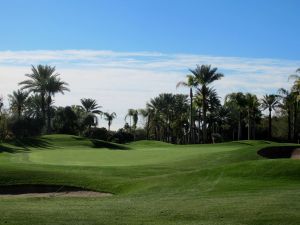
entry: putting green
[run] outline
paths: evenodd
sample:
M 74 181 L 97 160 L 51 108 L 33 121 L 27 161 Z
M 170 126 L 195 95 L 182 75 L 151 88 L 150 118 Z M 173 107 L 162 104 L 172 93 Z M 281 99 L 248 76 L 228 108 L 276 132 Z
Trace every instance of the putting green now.
M 230 147 L 208 147 L 204 149 L 192 147 L 184 149 L 180 148 L 172 147 L 152 149 L 138 149 L 122 150 L 96 149 L 90 149 L 86 148 L 74 150 L 72 147 L 55 150 L 35 150 L 29 153 L 23 153 L 29 155 L 27 156 L 18 155 L 19 159 L 12 159 L 15 160 L 27 160 L 33 163 L 60 165 L 71 165 L 94 166 L 128 166 L 141 165 L 156 164 L 172 162 L 191 159 L 203 154 L 213 154 L 217 152 L 231 151 L 240 148 L 240 146 Z

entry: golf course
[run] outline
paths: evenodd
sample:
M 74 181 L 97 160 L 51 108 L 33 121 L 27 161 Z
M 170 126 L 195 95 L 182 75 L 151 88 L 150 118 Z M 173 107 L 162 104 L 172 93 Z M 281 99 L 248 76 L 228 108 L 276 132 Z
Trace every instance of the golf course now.
M 286 145 L 264 141 L 246 141 L 199 145 L 176 145 L 155 141 L 139 141 L 123 145 L 68 135 L 48 135 L 40 137 L 1 143 L 0 148 L 0 192 L 4 188 L 7 193 L 0 195 L 1 216 L 0 224 L 24 225 L 29 224 L 104 224 L 154 224 L 178 224 L 233 225 L 300 224 L 300 160 L 286 158 L 268 159 L 257 154 L 258 150 L 269 147 Z M 28 185 L 39 185 L 40 189 L 47 186 L 56 188 L 56 193 L 23 195 L 18 193 L 18 188 L 23 191 L 27 189 Z M 58 193 L 66 186 L 94 192 L 100 195 L 85 195 L 83 191 L 80 195 L 69 196 L 67 192 Z

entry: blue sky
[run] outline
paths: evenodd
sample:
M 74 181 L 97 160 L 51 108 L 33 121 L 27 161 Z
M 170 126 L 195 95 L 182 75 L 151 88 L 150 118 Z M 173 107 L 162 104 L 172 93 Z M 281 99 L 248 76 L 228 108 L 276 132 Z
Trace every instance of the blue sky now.
M 116 129 L 123 126 L 127 108 L 144 108 L 146 101 L 162 92 L 187 93 L 184 88 L 176 89 L 176 82 L 184 80 L 189 68 L 194 68 L 196 64 L 210 64 L 226 75 L 223 79 L 213 84 L 221 97 L 230 92 L 239 91 L 256 93 L 259 97 L 267 93 L 274 93 L 280 87 L 289 88 L 288 76 L 300 67 L 299 23 L 300 19 L 300 1 L 252 0 L 211 0 L 207 1 L 179 0 L 124 1 L 108 0 L 104 1 L 82 0 L 25 0 L 0 1 L 0 96 L 4 97 L 8 106 L 7 95 L 18 88 L 17 83 L 24 79 L 24 74 L 29 73 L 31 65 L 48 64 L 56 67 L 62 78 L 70 84 L 71 93 L 55 96 L 56 105 L 79 104 L 81 98 L 95 98 L 103 108 L 103 111 L 116 112 L 118 116 L 111 128 Z M 106 123 L 102 120 L 100 126 Z
M 14 0 L 1 1 L 0 14 L 0 50 L 63 49 L 89 49 L 123 51 L 156 51 L 168 53 L 186 53 L 227 56 L 299 59 L 300 47 L 299 43 L 300 31 L 299 27 L 300 15 L 299 11 L 300 1 L 294 0 L 172 0 L 117 0 Z

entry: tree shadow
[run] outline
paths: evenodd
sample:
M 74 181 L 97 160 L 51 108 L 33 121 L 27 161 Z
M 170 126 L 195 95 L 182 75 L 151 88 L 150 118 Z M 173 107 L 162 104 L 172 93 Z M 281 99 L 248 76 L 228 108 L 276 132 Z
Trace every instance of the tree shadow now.
M 20 151 L 20 149 L 10 147 L 2 145 L 1 143 L 0 145 L 0 153 L 6 152 L 9 153 L 15 153 Z
M 100 140 L 96 140 L 94 139 L 90 141 L 93 143 L 93 147 L 96 148 L 107 148 L 113 150 L 128 150 L 132 149 L 128 147 L 123 145 L 113 143 Z
M 11 144 L 16 145 L 14 146 L 25 148 L 23 149 L 30 150 L 28 149 L 29 147 L 34 148 L 51 148 L 52 146 L 48 140 L 44 138 L 23 138 L 21 139 L 16 139 L 12 141 L 11 140 Z
M 82 137 L 71 137 L 74 139 L 79 141 L 86 140 L 86 138 Z

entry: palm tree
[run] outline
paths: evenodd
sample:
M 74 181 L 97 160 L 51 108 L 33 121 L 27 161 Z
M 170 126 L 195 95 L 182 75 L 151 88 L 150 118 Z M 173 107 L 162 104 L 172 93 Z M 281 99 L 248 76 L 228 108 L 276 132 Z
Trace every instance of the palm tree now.
M 126 120 L 129 116 L 129 121 L 130 131 L 132 127 L 133 128 L 135 129 L 138 121 L 138 111 L 134 109 L 128 109 L 128 112 L 126 116 L 125 117 L 125 122 Z M 132 123 L 133 120 L 133 125 Z
M 146 107 L 149 112 L 149 129 L 154 129 L 154 135 L 156 140 L 161 140 L 160 129 L 163 124 L 162 123 L 162 119 L 160 110 L 161 106 L 159 97 L 154 97 L 156 98 L 150 99 L 150 102 L 147 102 Z
M 52 76 L 57 76 L 60 74 L 55 73 L 55 67 L 52 67 L 47 65 L 43 66 L 44 65 L 39 65 L 36 67 L 32 66 L 31 70 L 33 70 L 31 74 L 24 75 L 30 79 L 23 81 L 19 83 L 19 85 L 23 85 L 22 90 L 25 89 L 29 90 L 29 92 L 32 92 L 40 94 L 41 98 L 41 103 L 42 103 L 41 107 L 43 120 L 45 121 L 46 115 L 46 103 L 47 87 L 49 79 Z
M 4 107 L 3 99 L 0 95 L 0 116 L 1 116 L 3 105 Z
M 185 140 L 188 133 L 186 128 L 188 123 L 188 101 L 186 95 L 178 94 L 174 95 L 169 93 L 163 93 L 149 101 L 146 106 L 146 110 L 148 115 L 148 119 L 147 128 L 149 130 L 148 134 L 152 131 L 154 135 L 156 140 L 161 140 L 169 142 L 177 143 L 181 143 Z
M 288 126 L 288 139 L 290 142 L 292 135 L 292 129 L 291 122 L 293 107 L 296 100 L 296 97 L 293 92 L 288 91 L 287 89 L 281 88 L 278 90 L 279 96 L 283 102 L 281 106 L 281 108 L 287 112 Z
M 11 106 L 12 111 L 16 112 L 19 119 L 20 119 L 21 116 L 23 111 L 25 108 L 27 99 L 29 94 L 28 92 L 24 92 L 20 90 L 16 90 L 18 91 L 14 91 L 13 94 L 8 96 L 9 98 L 10 104 L 10 108 Z
M 294 83 L 292 87 L 292 91 L 291 91 L 295 97 L 294 106 L 294 116 L 293 120 L 294 128 L 293 126 L 294 134 L 294 138 L 295 140 L 298 139 L 298 143 L 299 143 L 299 139 L 298 128 L 299 130 L 298 123 L 298 114 L 299 110 L 300 92 L 300 69 L 299 67 L 296 71 L 296 74 L 290 75 L 289 79 L 294 79 Z
M 69 85 L 67 83 L 63 81 L 58 77 L 59 75 L 60 74 L 56 74 L 49 77 L 46 87 L 47 97 L 47 102 L 46 100 L 47 106 L 47 122 L 48 132 L 50 132 L 51 128 L 51 105 L 53 101 L 52 98 L 53 97 L 58 93 L 64 94 L 65 91 L 71 91 L 65 86 Z
M 116 113 L 115 112 L 111 113 L 105 112 L 104 115 L 106 117 L 104 117 L 107 122 L 108 120 L 108 131 L 110 131 L 110 127 L 112 123 L 112 122 L 115 118 L 116 117 Z
M 215 89 L 214 88 L 210 88 L 206 86 L 207 87 L 204 87 L 202 91 L 197 91 L 195 97 L 195 101 L 194 99 L 195 105 L 199 108 L 203 108 L 203 104 L 206 104 L 207 113 L 208 112 L 212 113 L 217 111 L 217 110 L 221 105 L 219 97 Z M 201 112 L 202 111 L 198 110 L 199 115 L 198 116 L 198 141 L 200 144 L 200 130 L 201 116 Z M 203 100 L 203 96 L 206 96 L 207 100 L 205 103 Z M 214 129 L 211 130 L 214 132 Z
M 97 104 L 96 100 L 89 98 L 84 98 L 80 100 L 82 105 L 86 112 L 87 113 L 98 114 L 98 115 L 102 114 L 102 111 L 100 110 L 98 110 L 102 107 Z
M 255 123 L 255 113 L 258 108 L 259 108 L 260 104 L 258 100 L 257 96 L 250 93 L 248 93 L 245 95 L 246 107 L 247 111 L 248 129 L 248 140 L 252 139 L 251 138 L 252 122 L 253 121 Z M 254 125 L 255 128 L 255 124 Z
M 96 100 L 89 98 L 84 98 L 80 100 L 83 107 L 85 111 L 86 115 L 85 121 L 84 123 L 88 125 L 90 131 L 92 125 L 97 125 L 98 121 L 96 114 L 97 115 L 101 115 L 104 113 L 99 109 L 102 107 L 97 104 Z
M 147 106 L 145 109 L 139 109 L 138 112 L 145 120 L 146 118 L 146 137 L 148 141 L 149 138 L 149 130 L 150 124 L 151 112 Z
M 64 86 L 69 85 L 65 82 L 64 82 L 59 78 L 60 74 L 56 73 L 56 68 L 46 65 L 39 65 L 36 67 L 32 66 L 31 70 L 33 70 L 31 74 L 24 75 L 29 78 L 29 79 L 19 83 L 19 85 L 23 85 L 22 90 L 25 89 L 29 90 L 29 92 L 33 92 L 39 94 L 41 97 L 41 108 L 43 121 L 45 122 L 46 118 L 46 108 L 47 110 L 47 115 L 48 119 L 47 121 L 48 133 L 50 130 L 50 119 L 51 121 L 50 112 L 50 106 L 52 102 L 51 98 L 57 93 L 64 93 L 64 91 L 68 91 L 70 90 Z
M 236 93 L 232 93 L 225 96 L 225 103 L 233 109 L 234 112 L 234 108 L 236 108 L 238 112 L 238 139 L 239 141 L 242 137 L 242 114 L 246 106 L 246 100 L 245 96 L 242 92 L 238 92 Z
M 299 67 L 296 71 L 296 74 L 293 74 L 289 76 L 289 80 L 292 79 L 294 80 L 294 85 L 293 83 L 292 91 L 296 93 L 297 96 L 297 100 L 300 100 L 300 69 Z
M 280 102 L 279 101 L 278 95 L 271 94 L 269 95 L 267 94 L 263 96 L 262 100 L 262 104 L 263 110 L 268 109 L 269 111 L 269 115 L 268 119 L 269 121 L 268 132 L 268 136 L 270 140 L 272 137 L 272 110 L 275 110 L 277 106 L 278 106 Z
M 192 75 L 187 75 L 187 82 L 181 81 L 177 83 L 176 88 L 180 87 L 181 86 L 185 86 L 190 88 L 190 94 L 189 92 L 190 102 L 190 140 L 191 142 L 195 141 L 193 139 L 194 134 L 193 136 L 193 88 L 196 88 L 198 85 L 195 79 Z M 198 131 L 200 131 L 199 129 Z M 199 133 L 200 135 L 200 132 Z
M 188 81 L 187 83 L 183 82 L 178 83 L 177 87 L 178 86 L 182 85 L 197 88 L 201 93 L 203 100 L 202 110 L 203 116 L 203 123 L 202 127 L 203 133 L 203 142 L 206 143 L 207 137 L 207 100 L 208 96 L 206 96 L 207 89 L 210 84 L 217 80 L 221 79 L 224 75 L 221 73 L 217 73 L 217 68 L 211 68 L 211 65 L 196 65 L 196 67 L 194 70 L 190 69 L 191 75 L 187 75 L 187 79 Z M 192 100 L 192 96 L 190 96 L 191 98 Z
M 33 118 L 41 118 L 42 116 L 41 107 L 42 109 L 42 103 L 41 96 L 39 94 L 35 94 L 30 96 L 29 96 L 27 100 L 26 111 L 26 116 Z

